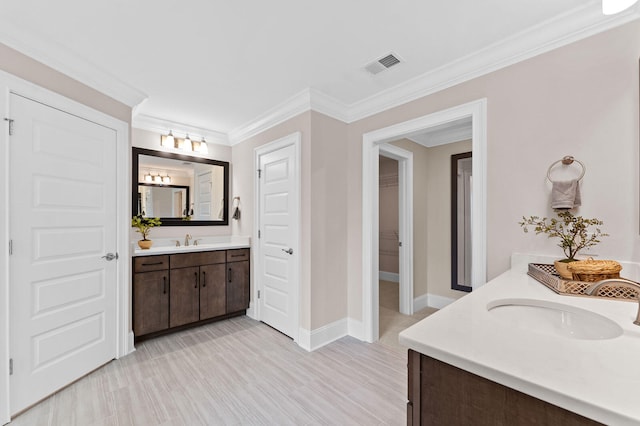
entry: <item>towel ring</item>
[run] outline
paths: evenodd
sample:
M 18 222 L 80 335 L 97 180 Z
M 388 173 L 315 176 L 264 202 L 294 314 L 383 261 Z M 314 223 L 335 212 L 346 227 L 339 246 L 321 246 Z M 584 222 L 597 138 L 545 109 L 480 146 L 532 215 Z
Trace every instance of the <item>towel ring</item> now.
M 550 174 L 552 169 L 556 164 L 561 163 L 564 165 L 571 165 L 575 161 L 582 167 L 582 171 L 580 175 L 577 179 L 579 181 L 584 177 L 586 170 L 586 166 L 580 161 L 576 159 L 572 156 L 565 156 L 560 160 L 556 161 L 549 166 L 547 174 L 547 179 L 551 182 L 555 182 L 551 178 Z

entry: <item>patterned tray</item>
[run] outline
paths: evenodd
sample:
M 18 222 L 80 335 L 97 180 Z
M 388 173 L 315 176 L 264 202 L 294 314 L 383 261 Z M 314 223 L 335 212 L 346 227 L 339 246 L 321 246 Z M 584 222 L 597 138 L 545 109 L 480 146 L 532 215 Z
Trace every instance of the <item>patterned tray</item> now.
M 568 295 L 590 297 L 610 298 L 621 299 L 631 301 L 636 301 L 640 295 L 638 291 L 632 288 L 610 285 L 605 285 L 599 290 L 597 295 L 590 296 L 584 293 L 588 288 L 595 283 L 589 282 L 566 280 L 560 277 L 553 265 L 530 263 L 528 266 L 528 275 L 540 282 L 555 292 L 562 295 Z

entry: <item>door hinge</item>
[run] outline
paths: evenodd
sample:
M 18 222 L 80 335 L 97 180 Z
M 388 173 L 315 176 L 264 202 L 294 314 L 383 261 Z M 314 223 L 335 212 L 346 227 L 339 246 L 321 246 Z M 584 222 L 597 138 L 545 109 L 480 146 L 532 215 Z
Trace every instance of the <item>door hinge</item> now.
M 12 375 L 13 375 L 13 360 L 14 359 L 10 358 L 9 363 L 9 374 Z
M 260 299 L 261 292 L 259 289 L 257 293 L 257 298 Z
M 9 135 L 13 135 L 14 124 L 14 120 L 5 117 L 4 120 L 9 122 Z
M 260 180 L 261 176 L 261 171 L 263 170 L 259 169 L 257 170 L 258 174 L 258 177 Z
M 402 242 L 399 242 L 399 247 L 402 247 Z
M 262 238 L 261 237 L 261 232 L 262 231 L 258 230 L 258 239 Z
M 12 240 L 9 240 L 9 255 L 12 255 L 13 251 L 13 249 Z

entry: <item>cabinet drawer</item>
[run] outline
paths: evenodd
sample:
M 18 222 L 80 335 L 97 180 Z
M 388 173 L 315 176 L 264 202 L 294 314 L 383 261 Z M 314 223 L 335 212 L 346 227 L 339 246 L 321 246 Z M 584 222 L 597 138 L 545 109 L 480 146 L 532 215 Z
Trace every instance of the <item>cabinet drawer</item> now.
M 135 273 L 161 270 L 165 270 L 169 268 L 169 256 L 165 255 L 161 255 L 157 256 L 142 256 L 134 258 L 134 269 Z
M 220 251 L 196 252 L 170 255 L 170 261 L 171 269 L 212 264 L 225 263 L 225 250 Z
M 250 249 L 247 248 L 243 249 L 239 249 L 227 250 L 226 253 L 226 262 L 232 262 L 249 260 L 249 250 Z

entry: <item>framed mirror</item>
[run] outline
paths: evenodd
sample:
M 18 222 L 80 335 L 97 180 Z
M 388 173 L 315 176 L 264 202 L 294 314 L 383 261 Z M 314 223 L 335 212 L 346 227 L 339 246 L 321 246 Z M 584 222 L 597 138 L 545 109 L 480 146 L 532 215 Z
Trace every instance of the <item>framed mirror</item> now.
M 132 148 L 132 216 L 141 215 L 148 217 L 160 217 L 163 226 L 221 226 L 229 224 L 229 163 L 221 161 L 174 153 L 138 148 Z
M 472 152 L 451 155 L 451 289 L 470 292 L 472 288 L 471 275 L 472 258 L 471 253 L 471 238 L 472 168 Z

